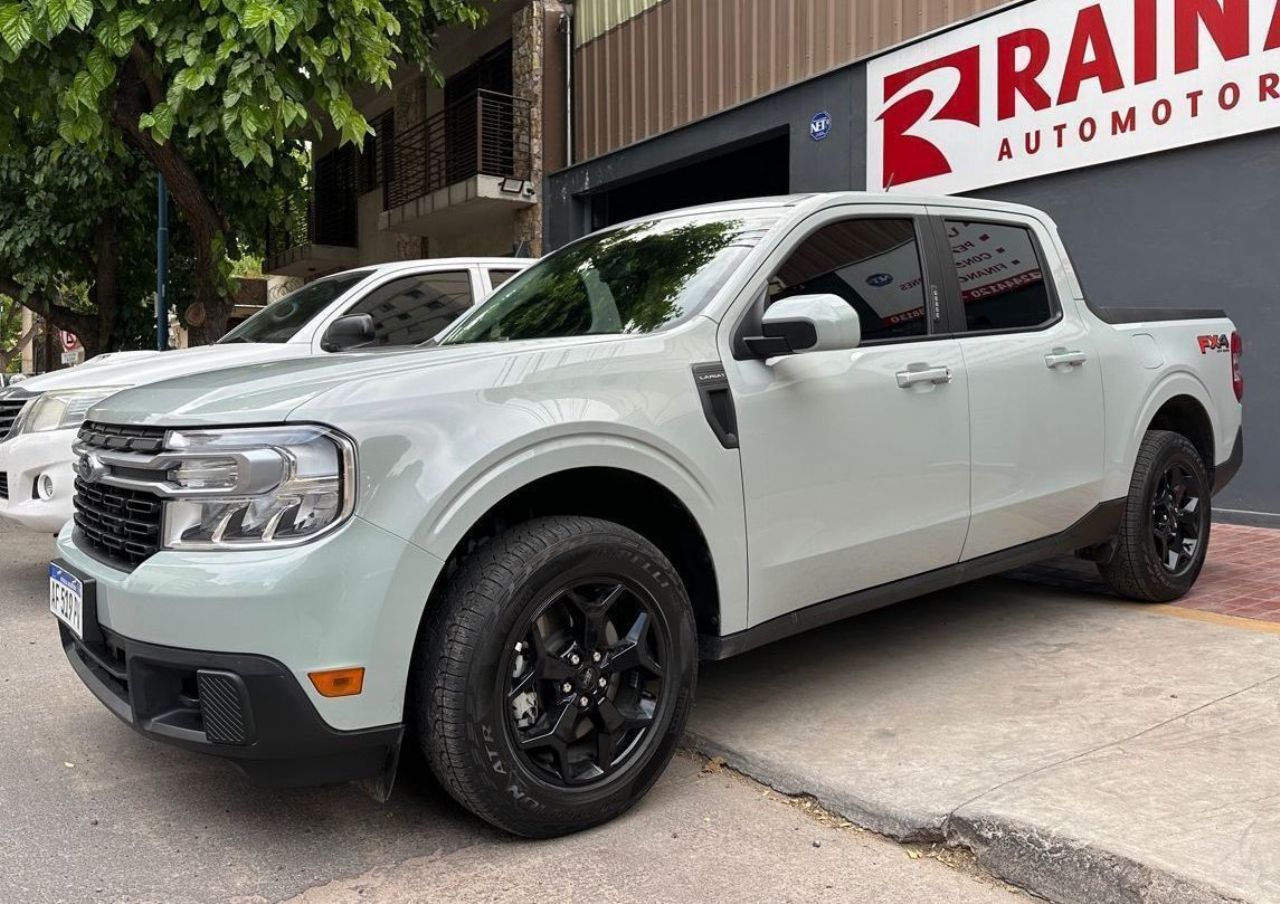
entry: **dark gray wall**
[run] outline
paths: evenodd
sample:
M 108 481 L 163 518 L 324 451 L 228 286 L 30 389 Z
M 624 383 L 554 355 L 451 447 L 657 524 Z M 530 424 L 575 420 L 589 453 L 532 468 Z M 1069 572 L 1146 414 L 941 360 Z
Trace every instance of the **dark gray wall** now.
M 1235 321 L 1245 340 L 1246 458 L 1239 476 L 1214 502 L 1230 519 L 1280 524 L 1280 355 L 1280 279 L 1280 132 L 1274 131 L 984 190 L 976 195 L 1027 204 L 1046 210 L 1057 220 L 1089 295 L 1105 305 L 1223 307 Z M 551 176 L 546 187 L 547 235 L 553 248 L 588 231 L 590 194 L 726 149 L 765 133 L 785 128 L 790 136 L 791 191 L 865 189 L 865 96 L 863 68 L 855 65 Z M 834 118 L 833 134 L 821 143 L 810 140 L 807 127 L 813 114 L 824 109 Z

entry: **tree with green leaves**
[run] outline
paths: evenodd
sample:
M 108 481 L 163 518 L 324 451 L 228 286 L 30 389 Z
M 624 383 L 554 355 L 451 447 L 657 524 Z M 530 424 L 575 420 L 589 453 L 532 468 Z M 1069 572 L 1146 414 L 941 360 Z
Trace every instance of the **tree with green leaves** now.
M 304 144 L 332 127 L 344 141 L 360 141 L 370 128 L 352 101 L 353 90 L 389 86 L 395 65 L 415 65 L 430 71 L 434 32 L 448 24 L 482 22 L 482 0 L 0 0 L 0 92 L 7 100 L 0 114 L 0 147 L 35 124 L 56 124 L 57 138 L 49 153 L 71 146 L 120 162 L 133 155 L 164 176 L 190 239 L 193 273 L 191 292 L 182 307 L 199 306 L 202 315 L 192 333 L 196 342 L 214 340 L 225 330 L 232 294 L 231 261 L 258 250 L 266 223 L 283 196 L 303 184 Z
M 11 131 L 8 142 L 0 150 L 0 293 L 20 301 L 58 328 L 77 334 L 88 354 L 145 344 L 155 270 L 144 264 L 154 253 L 154 199 L 146 167 L 131 155 L 116 156 L 78 146 L 60 147 L 53 127 L 25 127 Z

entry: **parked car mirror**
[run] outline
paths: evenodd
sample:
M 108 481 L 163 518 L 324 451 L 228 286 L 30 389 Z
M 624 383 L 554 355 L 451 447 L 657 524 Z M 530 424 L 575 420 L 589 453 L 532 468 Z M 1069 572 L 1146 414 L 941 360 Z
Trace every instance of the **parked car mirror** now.
M 361 346 L 373 341 L 377 337 L 373 318 L 368 314 L 350 314 L 337 319 L 327 328 L 321 341 L 321 348 L 328 353 L 347 350 Z
M 857 314 L 846 301 L 834 294 L 797 295 L 779 300 L 770 305 L 762 317 L 761 336 L 745 338 L 744 342 L 752 353 L 762 358 L 817 351 L 856 349 L 861 339 L 860 321 Z

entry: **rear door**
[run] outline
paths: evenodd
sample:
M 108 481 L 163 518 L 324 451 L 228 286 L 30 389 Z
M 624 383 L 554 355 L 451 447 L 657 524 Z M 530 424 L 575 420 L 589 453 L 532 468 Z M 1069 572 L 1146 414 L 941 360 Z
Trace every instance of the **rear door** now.
M 764 361 L 723 355 L 735 403 L 743 474 L 750 570 L 749 621 L 757 624 L 806 606 L 957 562 L 969 517 L 969 429 L 967 387 L 958 341 L 947 336 L 940 306 L 934 304 L 938 252 L 920 207 L 887 205 L 841 207 L 816 215 L 776 252 L 761 277 L 759 306 L 793 295 L 831 292 L 843 297 L 859 314 L 864 338 L 859 348 L 805 353 Z
M 1100 361 L 1075 299 L 1056 292 L 1052 239 L 1035 218 L 937 207 L 935 226 L 950 254 L 946 293 L 969 384 L 972 516 L 962 558 L 967 560 L 1065 531 L 1101 501 L 1104 466 L 1104 402 Z
M 518 266 L 513 267 L 494 266 L 482 268 L 483 278 L 487 284 L 484 288 L 484 298 L 527 268 Z

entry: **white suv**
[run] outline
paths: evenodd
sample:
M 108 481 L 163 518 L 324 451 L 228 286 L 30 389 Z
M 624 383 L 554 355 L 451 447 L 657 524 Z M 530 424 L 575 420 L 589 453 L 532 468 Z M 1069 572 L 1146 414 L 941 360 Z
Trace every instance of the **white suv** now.
M 1209 541 L 1210 495 L 1234 475 L 1242 456 L 1239 338 L 1222 311 L 1100 308 L 1087 302 L 1051 220 L 1035 210 L 968 199 L 836 194 L 742 202 L 658 215 L 589 236 L 547 256 L 457 323 L 433 348 L 273 363 L 201 374 L 120 393 L 93 408 L 81 433 L 76 523 L 60 534 L 50 597 L 69 662 L 102 703 L 145 735 L 232 759 L 258 778 L 296 783 L 372 778 L 387 792 L 402 744 L 419 745 L 446 788 L 473 812 L 513 832 L 540 837 L 587 827 L 623 812 L 655 782 L 679 741 L 693 698 L 699 657 L 717 658 L 926 591 L 1071 551 L 1096 561 L 1116 589 L 1138 600 L 1172 600 L 1195 582 Z
M 224 367 L 323 354 L 356 345 L 403 346 L 427 341 L 491 291 L 527 267 L 531 261 L 506 258 L 443 258 L 370 266 L 318 279 L 249 318 L 214 345 L 169 352 L 125 352 L 98 356 L 82 366 L 34 378 L 0 390 L 0 516 L 31 530 L 54 534 L 71 518 L 73 486 L 71 442 L 88 409 L 112 393 L 128 387 Z

